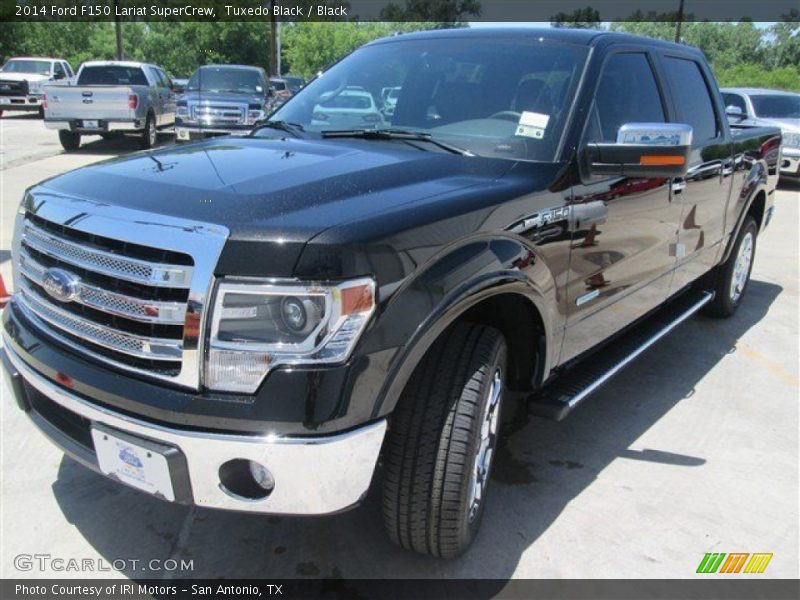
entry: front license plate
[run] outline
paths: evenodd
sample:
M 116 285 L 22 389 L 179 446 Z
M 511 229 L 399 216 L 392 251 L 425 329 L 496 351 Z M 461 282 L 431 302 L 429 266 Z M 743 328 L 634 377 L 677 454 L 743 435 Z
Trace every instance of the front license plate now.
M 138 443 L 125 434 L 115 435 L 104 428 L 92 427 L 92 435 L 99 466 L 104 474 L 117 479 L 131 486 L 171 501 L 175 499 L 168 463 L 164 455 L 152 448 L 146 447 L 149 441 L 143 440 Z
M 83 127 L 87 129 L 99 129 L 100 125 L 98 120 L 84 120 L 83 123 Z

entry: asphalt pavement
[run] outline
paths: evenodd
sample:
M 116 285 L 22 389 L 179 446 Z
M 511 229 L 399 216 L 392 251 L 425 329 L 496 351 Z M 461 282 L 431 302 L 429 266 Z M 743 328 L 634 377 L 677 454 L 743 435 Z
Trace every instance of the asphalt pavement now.
M 800 186 L 785 186 L 776 194 L 777 216 L 759 241 L 752 281 L 738 314 L 726 321 L 697 316 L 683 324 L 595 394 L 563 423 L 517 416 L 507 428 L 497 459 L 483 526 L 473 548 L 459 560 L 443 561 L 416 555 L 392 546 L 382 530 L 379 498 L 373 493 L 361 507 L 340 515 L 315 518 L 267 517 L 171 505 L 103 478 L 63 456 L 17 409 L 5 386 L 0 391 L 0 577 L 250 577 L 621 578 L 692 578 L 706 552 L 766 552 L 774 555 L 762 577 L 797 578 L 799 529 L 798 398 L 800 394 L 799 263 Z M 138 149 L 134 140 L 91 141 L 77 153 L 61 154 L 55 132 L 45 130 L 38 118 L 0 119 L 0 269 L 7 278 L 12 219 L 25 188 L 49 176 Z M 90 561 L 96 571 L 59 571 L 52 561 L 21 569 L 19 556 L 39 554 Z M 163 569 L 167 558 L 192 565 L 182 570 Z

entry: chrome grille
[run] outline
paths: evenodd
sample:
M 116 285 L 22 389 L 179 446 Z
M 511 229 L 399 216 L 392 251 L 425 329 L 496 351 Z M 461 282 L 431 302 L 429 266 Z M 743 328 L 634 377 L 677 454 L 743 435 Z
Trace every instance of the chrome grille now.
M 117 367 L 194 388 L 200 385 L 204 307 L 213 282 L 213 270 L 227 235 L 225 228 L 166 217 L 155 218 L 137 211 L 44 193 L 35 199 L 28 194 L 18 217 L 13 248 L 15 269 L 15 304 L 33 324 L 77 352 Z
M 189 107 L 193 118 L 204 123 L 237 124 L 241 124 L 245 123 L 247 107 L 238 105 L 206 104 L 193 104 Z

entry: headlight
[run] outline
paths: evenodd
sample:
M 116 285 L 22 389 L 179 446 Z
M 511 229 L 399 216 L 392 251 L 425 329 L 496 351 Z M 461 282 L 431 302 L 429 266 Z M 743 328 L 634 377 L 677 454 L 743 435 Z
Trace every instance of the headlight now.
M 37 81 L 38 82 L 29 82 L 28 86 L 28 90 L 30 94 L 41 94 L 43 90 L 42 83 Z
M 249 110 L 247 116 L 246 123 L 251 125 L 263 119 L 265 115 L 264 111 L 260 110 Z
M 784 133 L 782 138 L 783 140 L 783 145 L 789 147 L 800 147 L 800 133 Z
M 322 285 L 244 281 L 218 283 L 213 311 L 204 383 L 208 388 L 219 391 L 254 393 L 267 373 L 277 365 L 314 365 L 340 363 L 346 361 L 375 309 L 375 287 L 372 279 L 358 279 L 334 285 Z

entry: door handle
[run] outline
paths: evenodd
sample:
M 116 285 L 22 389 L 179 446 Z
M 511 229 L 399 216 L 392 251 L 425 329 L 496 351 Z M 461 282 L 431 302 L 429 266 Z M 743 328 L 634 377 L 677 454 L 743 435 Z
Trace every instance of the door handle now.
M 671 184 L 671 194 L 676 195 L 682 194 L 685 189 L 687 185 L 685 180 L 674 180 Z

